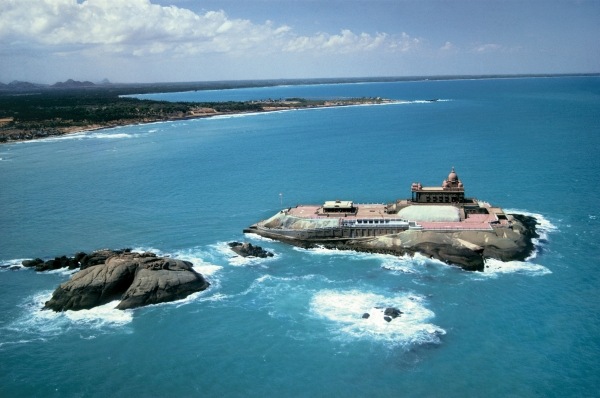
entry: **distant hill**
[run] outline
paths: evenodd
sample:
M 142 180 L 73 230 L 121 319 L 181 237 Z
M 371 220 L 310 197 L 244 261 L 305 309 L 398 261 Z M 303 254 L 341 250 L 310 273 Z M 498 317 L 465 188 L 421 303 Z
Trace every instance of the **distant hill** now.
M 44 86 L 43 85 L 35 84 L 29 82 L 19 81 L 15 80 L 6 85 L 2 86 L 3 89 L 7 89 L 13 91 L 23 91 L 34 90 Z
M 88 81 L 76 81 L 72 79 L 70 79 L 64 82 L 58 82 L 52 85 L 51 86 L 51 87 L 56 88 L 78 88 L 89 87 L 93 87 L 96 85 L 92 82 Z

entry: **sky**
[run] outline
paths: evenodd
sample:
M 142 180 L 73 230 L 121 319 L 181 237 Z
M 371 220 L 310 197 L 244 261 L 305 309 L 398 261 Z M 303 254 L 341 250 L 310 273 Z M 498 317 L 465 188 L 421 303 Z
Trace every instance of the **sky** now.
M 401 76 L 577 73 L 600 73 L 600 0 L 204 0 L 0 0 L 0 82 L 6 83 L 17 80 L 49 84 L 66 79 L 134 83 L 269 79 Z

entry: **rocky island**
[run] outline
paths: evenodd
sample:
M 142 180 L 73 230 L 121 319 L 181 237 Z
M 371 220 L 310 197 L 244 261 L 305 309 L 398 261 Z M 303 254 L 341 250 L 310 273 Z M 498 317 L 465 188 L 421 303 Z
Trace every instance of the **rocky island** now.
M 357 204 L 351 201 L 327 201 L 322 205 L 301 205 L 281 210 L 276 214 L 245 229 L 244 233 L 252 233 L 306 248 L 318 246 L 329 248 L 401 255 L 419 253 L 473 271 L 483 271 L 485 258 L 491 258 L 506 261 L 526 259 L 534 249 L 532 239 L 537 237 L 535 218 L 516 214 L 507 214 L 500 208 L 479 200 L 465 197 L 464 186 L 453 168 L 440 187 L 426 187 L 414 182 L 411 187 L 412 197 L 387 204 Z
M 54 292 L 51 299 L 45 303 L 44 309 L 58 311 L 90 309 L 117 300 L 121 300 L 116 308 L 121 310 L 183 299 L 189 295 L 207 289 L 209 284 L 202 275 L 196 272 L 189 262 L 170 258 L 157 256 L 153 253 L 138 253 L 127 250 L 100 250 L 90 254 L 80 253 L 71 258 L 64 256 L 46 261 L 39 259 L 23 261 L 23 265 L 41 271 L 67 267 L 71 269 L 80 268 L 68 281 L 60 285 Z

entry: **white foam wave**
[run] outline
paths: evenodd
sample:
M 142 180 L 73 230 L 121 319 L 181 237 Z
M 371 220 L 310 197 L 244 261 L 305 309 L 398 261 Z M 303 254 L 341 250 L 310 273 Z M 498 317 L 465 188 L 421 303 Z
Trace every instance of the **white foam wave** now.
M 121 302 L 117 300 L 101 306 L 98 306 L 88 310 L 70 311 L 66 311 L 63 315 L 70 320 L 82 324 L 90 325 L 92 327 L 111 325 L 112 326 L 120 326 L 131 322 L 133 318 L 133 314 L 132 310 L 119 310 L 115 307 Z
M 406 274 L 420 274 L 426 271 L 428 266 L 435 265 L 440 266 L 444 269 L 448 268 L 447 264 L 439 260 L 433 259 L 416 252 L 414 256 L 406 254 L 402 256 L 390 256 L 383 258 L 381 267 L 387 270 L 393 271 Z
M 58 274 L 62 275 L 69 276 L 79 271 L 80 270 L 79 268 L 73 269 L 64 268 L 60 268 L 58 269 L 46 271 L 42 271 L 39 273 L 50 274 Z
M 8 260 L 5 260 L 0 262 L 0 270 L 4 271 L 5 270 L 18 270 L 25 269 L 27 268 L 22 265 L 22 261 L 26 259 L 12 259 Z
M 86 138 L 107 139 L 126 139 L 135 138 L 139 137 L 139 134 L 119 133 L 91 133 L 93 134 L 88 134 Z
M 136 248 L 131 248 L 131 251 L 135 253 L 144 253 L 149 252 L 157 254 L 159 256 L 166 256 L 169 254 L 164 253 L 160 250 L 152 247 L 134 247 Z
M 377 103 L 362 103 L 343 105 L 321 106 L 309 108 L 294 108 L 262 112 L 253 112 L 233 114 L 229 114 L 210 116 L 209 118 L 191 119 L 194 120 L 213 120 L 237 118 L 243 117 L 263 115 L 278 113 L 298 111 L 310 111 L 328 109 L 336 109 L 352 107 L 375 106 L 384 106 L 408 104 L 428 104 L 438 102 L 446 102 L 451 100 L 443 99 L 436 100 L 413 100 L 409 101 L 401 100 L 395 100 L 387 102 Z
M 542 214 L 530 212 L 525 210 L 517 209 L 505 209 L 505 212 L 509 214 L 519 214 L 532 217 L 536 219 L 537 223 L 536 229 L 540 235 L 541 240 L 543 235 L 545 240 L 547 237 L 547 233 L 558 232 L 558 227 L 549 220 L 544 216 Z
M 532 239 L 533 244 L 535 249 L 531 254 L 526 260 L 530 260 L 536 258 L 540 249 L 548 240 L 550 233 L 557 232 L 558 228 L 549 220 L 545 218 L 542 214 L 530 212 L 524 210 L 514 209 L 506 209 L 505 212 L 509 214 L 519 214 L 535 218 L 537 222 L 536 231 L 539 236 L 540 237 Z
M 224 301 L 230 298 L 231 296 L 225 294 L 219 293 L 200 298 L 198 301 L 205 302 L 203 301 L 209 302 L 213 301 L 215 302 L 219 302 Z
M 245 117 L 263 115 L 270 113 L 275 113 L 273 112 L 249 112 L 247 113 L 230 114 L 222 115 L 218 115 L 212 116 L 206 119 L 195 119 L 198 120 L 211 120 L 228 119 Z
M 345 291 L 331 290 L 322 290 L 315 294 L 310 303 L 311 312 L 316 316 L 334 323 L 331 331 L 337 338 L 369 340 L 407 348 L 411 346 L 430 343 L 439 344 L 441 335 L 446 334 L 445 330 L 429 322 L 434 317 L 434 313 L 425 307 L 423 297 L 412 294 L 402 294 L 388 297 L 373 293 L 368 293 L 356 290 Z M 386 307 L 394 307 L 403 312 L 400 317 L 393 319 L 389 322 L 384 319 L 384 312 Z M 363 314 L 369 314 L 368 318 L 363 318 Z
M 123 139 L 128 139 L 140 137 L 143 134 L 133 133 L 116 133 L 111 132 L 121 127 L 113 127 L 105 129 L 101 129 L 102 132 L 98 131 L 85 131 L 74 133 L 70 133 L 62 135 L 24 141 L 17 141 L 16 144 L 24 144 L 42 142 L 64 141 L 69 140 L 103 139 L 110 139 L 114 140 Z
M 187 261 L 193 264 L 193 269 L 197 272 L 201 274 L 206 277 L 214 276 L 224 267 L 205 261 L 203 257 L 204 253 L 202 250 L 194 249 L 186 250 L 174 252 L 172 256 L 173 257 L 180 260 Z
M 487 277 L 496 277 L 501 274 L 506 274 L 519 273 L 534 276 L 539 276 L 553 273 L 549 269 L 541 265 L 532 263 L 527 261 L 511 261 L 505 262 L 494 259 L 486 259 L 484 265 L 484 273 L 474 273 L 475 276 L 483 275 Z
M 132 310 L 119 310 L 115 308 L 119 301 L 115 301 L 89 310 L 55 312 L 51 310 L 43 310 L 44 303 L 52 297 L 52 291 L 46 291 L 29 298 L 25 304 L 19 306 L 25 309 L 24 314 L 5 328 L 17 332 L 23 336 L 32 335 L 31 339 L 22 339 L 34 341 L 40 337 L 45 338 L 62 334 L 70 330 L 83 327 L 87 331 L 91 330 L 102 331 L 131 323 L 133 315 Z
M 277 242 L 276 240 L 256 234 L 252 233 L 245 233 L 244 235 L 250 239 L 258 241 L 269 242 Z
M 212 246 L 219 255 L 221 257 L 225 258 L 229 265 L 237 267 L 254 266 L 258 265 L 263 267 L 266 263 L 274 261 L 280 256 L 269 248 L 263 248 L 266 250 L 274 254 L 272 257 L 263 258 L 255 257 L 243 257 L 239 255 L 232 251 L 228 243 L 229 242 L 219 242 Z
M 421 274 L 432 271 L 432 267 L 437 270 L 445 270 L 451 268 L 445 263 L 439 260 L 428 257 L 416 252 L 413 256 L 406 254 L 401 256 L 390 254 L 372 253 L 349 250 L 330 249 L 319 247 L 307 249 L 294 247 L 293 250 L 299 251 L 321 256 L 342 256 L 351 261 L 367 261 L 372 260 L 379 261 L 384 269 L 395 272 L 406 274 Z
M 309 290 L 302 282 L 310 281 L 318 279 L 320 283 L 331 283 L 331 281 L 321 275 L 310 274 L 295 276 L 274 276 L 270 274 L 264 274 L 254 280 L 250 286 L 245 290 L 239 293 L 240 296 L 245 296 L 255 292 L 260 292 L 261 296 L 274 300 L 282 294 L 284 294 L 288 298 L 292 291 L 298 289 L 304 294 Z
M 413 100 L 415 101 L 410 101 L 407 103 L 418 104 L 426 104 L 433 103 L 436 101 L 419 100 Z
M 193 303 L 203 301 L 220 301 L 220 299 L 215 299 L 209 286 L 208 289 L 190 294 L 183 298 L 175 301 L 171 301 L 153 304 L 148 305 L 143 308 L 153 307 L 172 306 L 177 308 Z
M 35 338 L 33 339 L 22 339 L 14 341 L 12 341 L 0 342 L 0 348 L 7 346 L 13 345 L 26 344 L 38 341 L 44 342 L 48 340 L 44 338 Z
M 137 247 L 131 249 L 132 252 L 139 253 L 150 252 L 154 253 L 158 256 L 171 257 L 192 263 L 194 270 L 206 277 L 214 276 L 224 267 L 206 261 L 204 258 L 207 254 L 206 252 L 198 248 L 195 248 L 177 251 L 171 253 L 163 252 L 162 250 L 150 247 Z
M 332 249 L 319 246 L 312 248 L 302 248 L 294 246 L 292 249 L 296 251 L 308 253 L 316 255 L 327 256 L 341 256 L 348 257 L 352 259 L 360 260 L 371 259 L 396 259 L 399 257 L 392 255 L 388 254 L 384 254 L 363 252 L 351 250 L 344 250 L 333 248 Z
M 208 263 L 202 263 L 193 266 L 193 269 L 204 276 L 212 276 L 214 275 L 219 271 L 224 267 L 216 265 Z

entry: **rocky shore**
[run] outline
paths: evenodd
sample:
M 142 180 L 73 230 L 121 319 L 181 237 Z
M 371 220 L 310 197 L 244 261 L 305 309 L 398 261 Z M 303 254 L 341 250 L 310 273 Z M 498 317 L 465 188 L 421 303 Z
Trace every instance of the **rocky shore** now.
M 264 230 L 246 229 L 245 232 L 258 234 L 294 245 L 306 248 L 321 247 L 332 249 L 398 255 L 413 255 L 419 253 L 428 257 L 472 271 L 483 271 L 486 257 L 503 261 L 524 260 L 534 251 L 533 239 L 538 237 L 536 230 L 537 221 L 532 217 L 513 213 L 511 227 L 497 227 L 490 231 L 436 231 L 408 230 L 394 234 L 378 236 L 365 239 L 316 240 L 290 239 Z M 278 231 L 276 226 L 273 231 Z
M 210 286 L 202 275 L 196 272 L 190 262 L 164 257 L 160 257 L 153 253 L 135 253 L 128 250 L 101 250 L 90 254 L 80 253 L 71 258 L 64 256 L 46 261 L 39 259 L 22 261 L 25 267 L 33 267 L 38 271 L 42 271 L 66 267 L 70 269 L 81 268 L 68 281 L 60 285 L 54 292 L 51 299 L 45 303 L 44 309 L 58 311 L 90 309 L 117 300 L 121 302 L 115 307 L 122 310 L 182 299 L 193 293 L 204 290 Z

